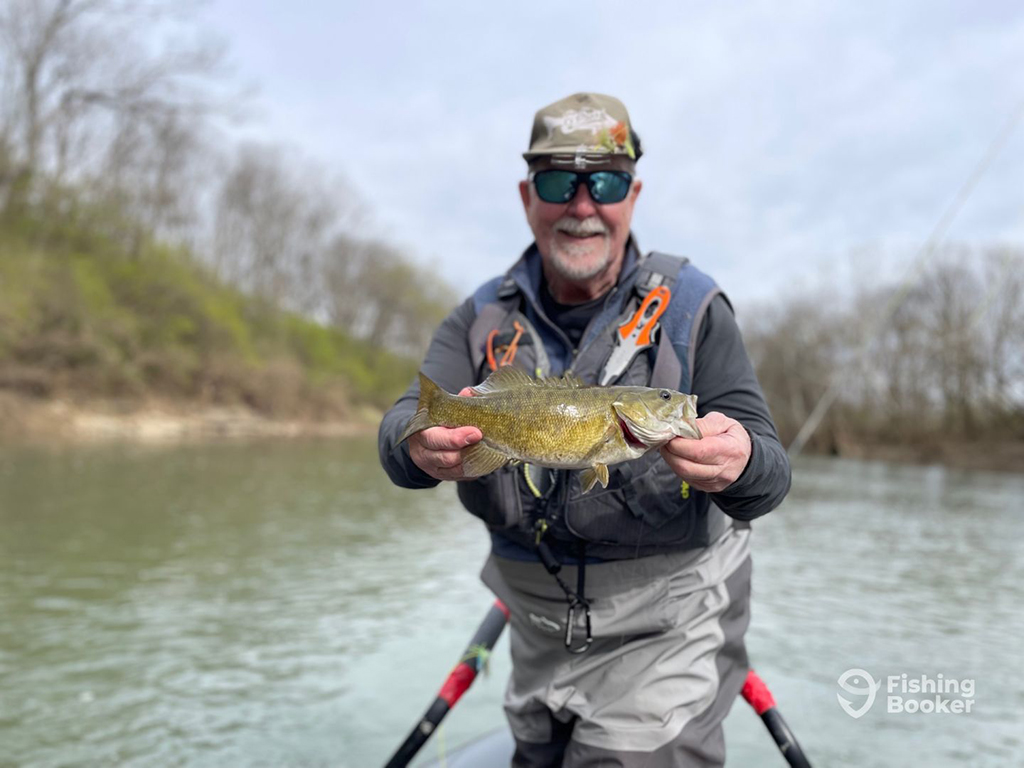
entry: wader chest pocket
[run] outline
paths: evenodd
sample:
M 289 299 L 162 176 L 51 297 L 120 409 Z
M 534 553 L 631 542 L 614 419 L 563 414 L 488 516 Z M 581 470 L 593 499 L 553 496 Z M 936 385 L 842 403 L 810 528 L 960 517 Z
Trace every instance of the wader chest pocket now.
M 480 518 L 490 527 L 500 529 L 516 528 L 523 519 L 523 507 L 517 481 L 518 473 L 514 467 L 505 467 L 492 473 L 473 480 L 458 483 L 458 494 L 463 504 L 471 513 Z
M 595 638 L 633 636 L 666 631 L 674 625 L 672 607 L 669 597 L 669 579 L 663 576 L 625 585 L 613 595 L 597 597 L 591 601 L 592 621 L 592 633 Z
M 702 506 L 706 506 L 704 495 L 691 491 L 687 500 L 682 497 L 682 482 L 663 459 L 658 451 L 652 451 L 639 460 L 622 465 L 622 481 L 627 505 L 633 514 L 658 531 L 657 538 L 660 543 L 680 544 L 694 538 L 697 519 Z

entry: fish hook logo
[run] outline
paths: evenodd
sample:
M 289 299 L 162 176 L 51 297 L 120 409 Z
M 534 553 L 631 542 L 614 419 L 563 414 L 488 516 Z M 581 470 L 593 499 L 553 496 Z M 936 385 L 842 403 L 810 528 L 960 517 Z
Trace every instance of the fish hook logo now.
M 537 628 L 551 634 L 557 634 L 561 633 L 562 629 L 560 624 L 546 617 L 529 612 L 528 617 L 531 623 Z
M 838 701 L 843 710 L 850 716 L 856 719 L 866 714 L 873 704 L 881 684 L 880 680 L 876 682 L 867 671 L 857 668 L 846 670 L 838 679 L 838 685 L 845 692 L 857 695 L 866 695 L 867 699 L 859 709 L 854 707 L 852 703 L 841 695 L 837 694 Z M 866 685 L 857 685 L 863 681 Z

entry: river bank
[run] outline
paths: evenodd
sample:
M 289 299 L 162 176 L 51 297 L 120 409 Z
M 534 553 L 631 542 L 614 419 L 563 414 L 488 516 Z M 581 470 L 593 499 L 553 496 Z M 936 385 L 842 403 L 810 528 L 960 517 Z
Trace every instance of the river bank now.
M 339 437 L 374 434 L 383 413 L 369 405 L 355 410 L 348 417 L 328 419 L 300 418 L 274 418 L 243 405 L 215 406 L 157 398 L 130 401 L 100 400 L 41 399 L 0 390 L 0 442 L 66 444 L 106 442 L 161 443 L 188 442 L 254 438 L 285 439 L 308 437 Z M 838 457 L 899 464 L 938 465 L 961 469 L 1008 472 L 1021 472 L 1024 468 L 1024 441 L 937 441 L 925 444 L 874 443 L 843 440 L 834 447 Z
M 81 402 L 58 398 L 46 400 L 0 391 L 0 442 L 71 444 L 107 442 L 167 443 L 247 438 L 341 437 L 375 433 L 381 414 L 375 409 L 368 407 L 357 410 L 348 418 L 323 420 L 269 417 L 243 405 L 213 406 L 155 398 L 129 401 L 93 400 Z
M 859 442 L 843 441 L 834 455 L 843 458 L 876 461 L 895 464 L 922 465 L 940 465 L 956 469 L 1024 473 L 1024 442 L 1002 439 L 969 442 L 955 439 L 938 439 L 928 444 Z

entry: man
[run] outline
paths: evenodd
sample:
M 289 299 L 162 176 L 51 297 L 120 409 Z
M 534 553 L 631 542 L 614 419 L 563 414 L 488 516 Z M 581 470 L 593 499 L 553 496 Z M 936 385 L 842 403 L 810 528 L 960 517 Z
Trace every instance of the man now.
M 612 467 L 608 487 L 582 495 L 578 472 L 510 466 L 480 478 L 465 477 L 459 451 L 483 438 L 476 427 L 426 429 L 399 446 L 395 442 L 415 411 L 419 387 L 415 382 L 383 419 L 379 442 L 382 463 L 395 484 L 409 488 L 433 487 L 440 481 L 457 481 L 460 499 L 491 531 L 492 551 L 481 578 L 510 608 L 512 671 L 504 705 L 517 745 L 514 767 L 562 766 L 716 766 L 724 763 L 722 723 L 748 672 L 743 636 L 749 621 L 749 521 L 777 507 L 789 489 L 790 469 L 728 304 L 712 280 L 683 259 L 657 254 L 642 256 L 629 227 L 642 184 L 634 175 L 642 148 L 623 104 L 610 96 L 581 93 L 556 102 L 536 113 L 520 194 L 535 241 L 508 273 L 485 284 L 441 324 L 421 370 L 445 389 L 465 395 L 503 362 L 540 376 L 556 376 L 570 370 L 587 383 L 650 385 L 697 394 L 701 440 L 674 439 L 658 452 Z M 658 338 L 645 346 L 618 331 L 636 321 L 652 324 L 658 314 Z M 656 291 L 665 306 L 640 305 Z

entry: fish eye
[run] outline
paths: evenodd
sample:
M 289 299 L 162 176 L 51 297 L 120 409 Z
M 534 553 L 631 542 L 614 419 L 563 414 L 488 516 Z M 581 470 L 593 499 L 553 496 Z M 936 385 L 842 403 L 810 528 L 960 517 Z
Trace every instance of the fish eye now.
M 671 393 L 667 390 L 661 390 L 659 394 L 660 398 L 668 402 L 671 398 Z

